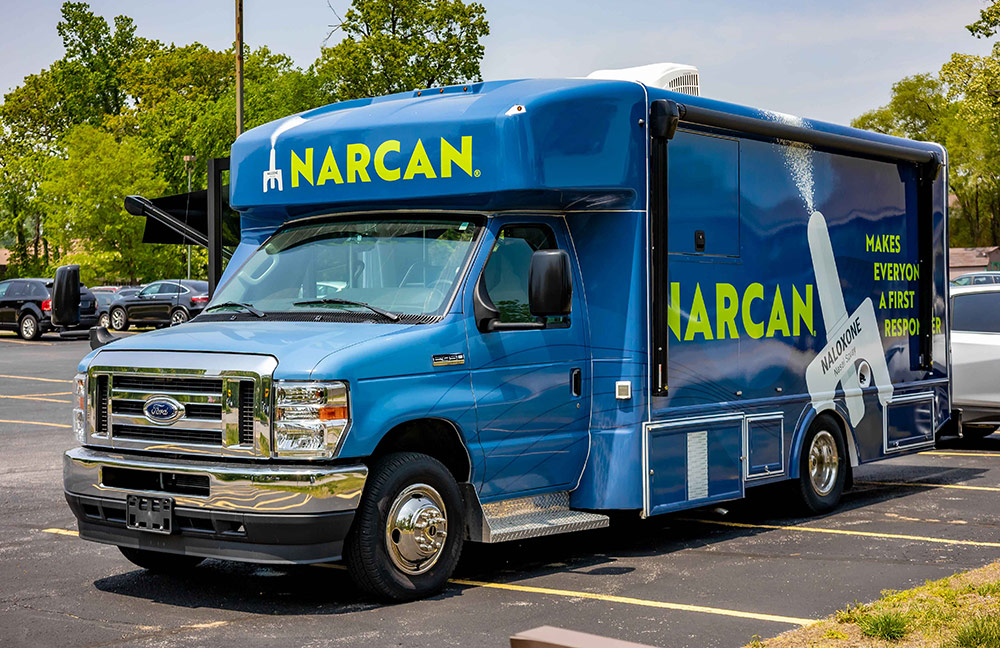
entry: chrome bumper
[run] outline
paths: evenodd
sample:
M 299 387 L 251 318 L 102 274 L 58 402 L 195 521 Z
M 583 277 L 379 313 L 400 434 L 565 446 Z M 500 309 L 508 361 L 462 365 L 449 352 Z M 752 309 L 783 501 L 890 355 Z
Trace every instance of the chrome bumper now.
M 241 512 L 293 514 L 320 514 L 355 510 L 358 506 L 368 471 L 365 465 L 329 466 L 222 463 L 217 461 L 201 461 L 133 456 L 111 451 L 101 451 L 81 447 L 66 451 L 63 463 L 65 492 L 72 494 L 124 501 L 128 493 L 142 492 L 172 497 L 179 507 Z M 103 484 L 103 470 L 108 467 L 130 470 L 208 477 L 208 491 L 206 495 L 181 494 L 168 491 L 114 487 Z

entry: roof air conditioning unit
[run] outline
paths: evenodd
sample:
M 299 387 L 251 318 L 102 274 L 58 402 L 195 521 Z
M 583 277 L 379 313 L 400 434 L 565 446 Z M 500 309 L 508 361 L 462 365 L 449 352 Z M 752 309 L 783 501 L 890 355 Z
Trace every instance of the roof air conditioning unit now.
M 643 66 L 619 69 L 596 70 L 586 78 L 635 81 L 648 86 L 696 96 L 700 96 L 699 75 L 697 68 L 693 66 L 673 63 L 658 63 Z

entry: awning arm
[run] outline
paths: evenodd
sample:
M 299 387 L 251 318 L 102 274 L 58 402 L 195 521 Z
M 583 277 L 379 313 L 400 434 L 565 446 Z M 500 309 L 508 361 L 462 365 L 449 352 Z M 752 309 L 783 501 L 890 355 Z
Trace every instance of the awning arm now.
M 208 238 L 200 232 L 156 206 L 149 200 L 141 196 L 131 194 L 124 199 L 124 208 L 129 214 L 151 218 L 159 222 L 188 239 L 191 243 L 208 247 Z

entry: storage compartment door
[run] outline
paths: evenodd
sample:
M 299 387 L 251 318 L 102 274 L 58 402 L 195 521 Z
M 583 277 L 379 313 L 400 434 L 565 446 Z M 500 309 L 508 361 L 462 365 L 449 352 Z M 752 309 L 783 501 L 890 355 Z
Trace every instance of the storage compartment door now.
M 647 430 L 647 514 L 653 515 L 707 503 L 712 501 L 739 498 L 743 493 L 743 481 L 741 471 L 741 459 L 743 443 L 743 420 L 742 416 L 673 422 L 650 426 Z
M 884 430 L 884 452 L 889 453 L 923 445 L 932 445 L 934 441 L 934 408 L 935 398 L 932 392 L 908 395 L 895 398 L 888 402 L 883 412 Z
M 748 456 L 746 477 L 750 479 L 774 476 L 784 474 L 783 413 L 753 415 L 746 419 Z

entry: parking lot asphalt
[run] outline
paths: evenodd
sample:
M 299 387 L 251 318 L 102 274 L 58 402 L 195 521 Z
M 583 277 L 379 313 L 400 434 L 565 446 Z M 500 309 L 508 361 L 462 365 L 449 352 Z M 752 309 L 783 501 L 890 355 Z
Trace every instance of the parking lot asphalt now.
M 784 506 L 782 489 L 757 489 L 749 500 L 642 521 L 623 516 L 602 530 L 496 545 L 468 545 L 451 585 L 437 598 L 385 607 L 357 592 L 340 565 L 271 567 L 208 560 L 188 576 L 155 576 L 131 565 L 112 547 L 81 541 L 62 493 L 61 454 L 75 443 L 71 429 L 71 382 L 78 360 L 90 350 L 86 341 L 67 341 L 51 335 L 31 344 L 0 332 L 0 640 L 3 646 L 190 646 L 210 644 L 288 646 L 506 646 L 511 634 L 545 624 L 659 646 L 742 646 L 754 635 L 768 637 L 827 615 L 852 602 L 876 599 L 882 590 L 907 588 L 1000 559 L 997 512 L 1000 495 L 1000 434 L 971 445 L 954 440 L 937 449 L 856 469 L 856 484 L 835 514 L 801 519 Z

